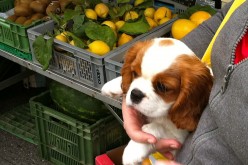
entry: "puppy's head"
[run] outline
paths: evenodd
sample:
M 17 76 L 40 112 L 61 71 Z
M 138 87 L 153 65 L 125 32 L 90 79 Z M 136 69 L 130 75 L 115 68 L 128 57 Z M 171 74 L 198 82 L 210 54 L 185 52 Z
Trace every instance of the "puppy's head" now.
M 170 118 L 175 125 L 179 128 L 193 131 L 196 127 L 203 110 L 207 104 L 213 81 L 209 69 L 195 55 L 185 44 L 177 40 L 169 38 L 159 38 L 151 40 L 136 43 L 135 45 L 130 48 L 126 55 L 122 71 L 122 90 L 125 95 L 126 93 L 126 102 L 128 106 L 132 106 L 143 114 L 148 117 L 155 118 L 163 116 Z

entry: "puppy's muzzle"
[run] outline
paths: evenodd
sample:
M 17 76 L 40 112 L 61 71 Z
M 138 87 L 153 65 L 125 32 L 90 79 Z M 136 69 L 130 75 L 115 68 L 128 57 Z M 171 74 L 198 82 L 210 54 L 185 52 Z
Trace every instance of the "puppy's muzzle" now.
M 131 93 L 130 97 L 132 102 L 136 104 L 140 103 L 145 96 L 143 92 L 138 89 L 136 89 L 136 88 L 132 90 Z

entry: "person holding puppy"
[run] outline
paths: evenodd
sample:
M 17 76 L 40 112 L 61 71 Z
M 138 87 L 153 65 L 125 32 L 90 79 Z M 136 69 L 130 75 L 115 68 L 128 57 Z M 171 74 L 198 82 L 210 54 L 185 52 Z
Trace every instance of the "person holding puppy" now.
M 248 1 L 242 0 L 235 0 L 225 5 L 219 12 L 204 22 L 181 40 L 200 58 L 203 58 L 204 62 L 208 63 L 212 69 L 214 77 L 214 84 L 210 95 L 209 102 L 202 115 L 196 130 L 189 135 L 183 145 L 173 139 L 157 139 L 152 135 L 144 132 L 140 129 L 145 122 L 145 118 L 132 108 L 126 106 L 124 98 L 122 106 L 124 125 L 125 130 L 131 139 L 138 142 L 154 144 L 159 152 L 166 154 L 164 155 L 172 161 L 160 162 L 158 164 L 182 164 L 186 165 L 203 164 L 248 164 L 248 159 L 247 155 L 248 151 L 248 100 L 247 102 L 248 94 L 247 86 L 248 82 L 248 31 Z M 174 158 L 170 152 L 173 150 L 179 150 L 178 154 Z

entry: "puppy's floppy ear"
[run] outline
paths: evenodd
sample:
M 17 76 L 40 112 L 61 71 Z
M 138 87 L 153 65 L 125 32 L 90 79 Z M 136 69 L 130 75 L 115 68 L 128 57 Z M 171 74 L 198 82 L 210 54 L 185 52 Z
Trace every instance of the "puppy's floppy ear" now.
M 175 123 L 178 128 L 185 129 L 189 131 L 193 131 L 195 130 L 200 119 L 201 114 L 208 103 L 210 93 L 213 83 L 213 78 L 209 70 L 197 57 L 193 56 L 189 56 L 185 55 L 178 58 L 176 64 L 172 67 L 176 67 L 179 71 L 181 76 L 181 86 L 179 95 L 171 110 L 169 112 L 169 116 L 171 120 Z
M 137 42 L 127 51 L 125 55 L 124 62 L 121 72 L 122 78 L 122 90 L 124 94 L 126 94 L 128 90 L 133 79 L 132 70 L 132 64 L 134 60 L 135 60 L 138 53 L 142 47 L 143 45 L 144 47 L 143 42 Z

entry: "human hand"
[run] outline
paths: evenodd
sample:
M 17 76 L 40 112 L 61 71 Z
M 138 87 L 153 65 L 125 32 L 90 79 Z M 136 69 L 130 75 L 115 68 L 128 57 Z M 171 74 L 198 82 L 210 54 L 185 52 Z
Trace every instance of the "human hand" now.
M 163 154 L 169 159 L 173 159 L 173 156 L 169 151 L 173 150 L 178 149 L 182 146 L 181 145 L 177 140 L 173 139 L 158 139 L 152 135 L 148 133 L 142 131 L 142 127 L 145 123 L 146 125 L 146 119 L 144 116 L 134 109 L 130 107 L 126 106 L 125 99 L 123 99 L 122 106 L 122 112 L 124 123 L 124 127 L 129 137 L 133 140 L 137 142 L 144 143 L 155 144 L 156 150 Z
M 144 124 L 146 124 L 146 120 L 144 116 L 140 113 L 134 109 L 130 107 L 126 106 L 125 98 L 124 100 L 123 98 L 122 107 L 122 111 L 123 119 L 124 123 L 123 124 L 125 129 L 127 133 L 131 139 L 137 142 L 144 143 L 149 143 L 153 144 L 156 142 L 156 138 L 153 135 L 143 132 L 142 129 L 141 129 Z
M 157 161 L 155 165 L 181 165 L 181 164 L 174 161 L 167 160 L 165 161 Z

